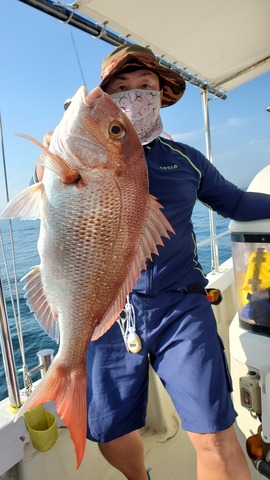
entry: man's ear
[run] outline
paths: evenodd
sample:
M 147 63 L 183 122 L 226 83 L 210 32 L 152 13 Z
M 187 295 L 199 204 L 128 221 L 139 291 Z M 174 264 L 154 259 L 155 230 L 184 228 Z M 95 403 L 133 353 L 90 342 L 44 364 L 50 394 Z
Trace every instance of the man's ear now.
M 161 106 L 162 106 L 163 93 L 163 89 L 160 90 L 160 94 Z

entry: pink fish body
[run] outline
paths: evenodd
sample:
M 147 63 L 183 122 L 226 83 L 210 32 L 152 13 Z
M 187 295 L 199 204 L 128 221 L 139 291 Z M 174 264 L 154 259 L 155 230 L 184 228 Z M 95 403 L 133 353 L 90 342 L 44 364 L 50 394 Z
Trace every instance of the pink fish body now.
M 76 449 L 77 467 L 82 462 L 86 439 L 86 352 L 89 341 L 98 339 L 115 322 L 123 307 L 127 295 L 145 267 L 145 260 L 158 251 L 156 245 L 163 243 L 160 236 L 168 237 L 168 232 L 173 230 L 161 211 L 161 207 L 153 196 L 149 195 L 147 171 L 143 150 L 135 131 L 127 118 L 108 95 L 98 87 L 88 94 L 82 86 L 74 96 L 71 104 L 53 134 L 49 150 L 32 139 L 43 148 L 44 176 L 42 182 L 29 187 L 8 204 L 0 218 L 11 218 L 17 216 L 25 218 L 41 216 L 38 246 L 41 264 L 33 269 L 23 278 L 28 281 L 25 286 L 28 303 L 42 327 L 52 336 L 60 336 L 59 350 L 48 372 L 19 411 L 18 416 L 37 405 L 50 400 L 55 400 L 57 410 L 69 430 Z

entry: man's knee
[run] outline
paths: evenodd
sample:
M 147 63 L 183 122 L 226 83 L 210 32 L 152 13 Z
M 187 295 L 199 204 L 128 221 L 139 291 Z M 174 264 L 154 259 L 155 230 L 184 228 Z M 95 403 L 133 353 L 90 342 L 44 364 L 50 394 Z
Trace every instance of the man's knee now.
M 193 433 L 191 432 L 188 433 L 190 439 L 193 445 L 196 450 L 198 456 L 208 455 L 209 453 L 219 461 L 227 461 L 232 455 L 236 451 L 241 448 L 239 444 L 233 427 L 229 427 L 231 428 L 219 432 L 208 434 Z
M 209 434 L 203 434 L 189 433 L 190 439 L 197 452 L 197 457 L 198 479 L 220 478 L 246 480 L 251 480 L 248 465 L 242 449 L 239 443 L 233 426 L 228 429 L 220 432 Z

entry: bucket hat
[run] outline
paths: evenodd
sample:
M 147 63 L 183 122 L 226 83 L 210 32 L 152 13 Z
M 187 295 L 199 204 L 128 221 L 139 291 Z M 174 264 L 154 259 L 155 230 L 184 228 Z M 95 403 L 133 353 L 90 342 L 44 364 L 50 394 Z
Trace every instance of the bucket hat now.
M 151 49 L 136 45 L 124 45 L 117 48 L 104 58 L 102 64 L 101 82 L 100 86 L 103 90 L 106 89 L 106 84 L 123 69 L 136 67 L 148 69 L 154 72 L 159 76 L 161 87 L 163 90 L 162 103 L 162 107 L 166 107 L 174 104 L 181 98 L 185 90 L 186 83 L 179 73 L 167 67 L 161 65 L 155 56 Z

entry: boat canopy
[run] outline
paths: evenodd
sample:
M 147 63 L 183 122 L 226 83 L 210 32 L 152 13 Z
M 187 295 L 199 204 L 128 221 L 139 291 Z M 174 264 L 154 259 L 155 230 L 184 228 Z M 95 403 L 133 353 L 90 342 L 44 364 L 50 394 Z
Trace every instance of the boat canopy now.
M 87 21 L 93 22 L 89 32 L 115 45 L 127 42 L 150 47 L 162 62 L 169 62 L 172 68 L 181 69 L 186 80 L 219 96 L 225 98 L 225 92 L 235 88 L 270 70 L 270 0 L 146 0 L 118 0 L 113 2 L 109 0 L 77 0 L 71 4 L 49 0 L 19 0 L 59 18 L 87 32 Z

